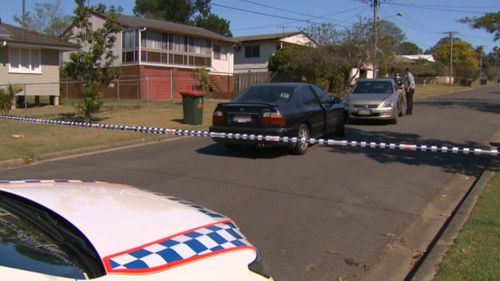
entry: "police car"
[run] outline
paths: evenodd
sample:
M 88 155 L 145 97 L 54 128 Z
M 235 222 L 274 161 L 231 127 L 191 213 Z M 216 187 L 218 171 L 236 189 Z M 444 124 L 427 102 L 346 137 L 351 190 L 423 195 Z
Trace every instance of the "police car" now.
M 236 280 L 243 281 L 272 280 L 266 270 L 259 252 L 245 237 L 231 219 L 192 203 L 129 186 L 99 182 L 90 182 L 66 180 L 40 180 L 0 181 L 0 275 L 2 280 L 118 280 Z

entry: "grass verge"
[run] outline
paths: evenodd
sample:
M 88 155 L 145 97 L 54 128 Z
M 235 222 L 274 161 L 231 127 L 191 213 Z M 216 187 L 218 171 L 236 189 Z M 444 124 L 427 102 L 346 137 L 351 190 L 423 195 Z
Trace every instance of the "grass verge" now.
M 496 174 L 488 184 L 480 199 L 475 207 L 471 217 L 462 230 L 442 262 L 439 266 L 438 271 L 434 280 L 439 281 L 474 280 L 498 280 L 500 273 L 500 172 L 499 167 L 496 167 Z
M 149 142 L 164 139 L 164 136 L 93 129 L 86 129 L 56 126 L 46 126 L 27 124 L 10 121 L 0 121 L 0 161 L 11 159 L 24 159 L 28 163 L 35 161 L 42 155 L 55 152 L 94 147 L 117 147 L 126 143 L 131 143 Z M 211 116 L 214 108 L 218 101 L 206 100 L 204 106 L 203 123 L 199 125 L 191 125 L 183 123 L 182 103 L 162 102 L 151 102 L 139 104 L 135 101 L 128 101 L 124 100 L 119 102 L 113 101 L 106 101 L 101 112 L 95 115 L 98 123 L 102 123 L 171 128 L 177 129 L 206 130 L 211 123 Z M 11 111 L 10 115 L 36 118 L 60 120 L 72 120 L 75 110 L 71 103 L 58 106 L 35 107 L 24 109 L 18 109 Z

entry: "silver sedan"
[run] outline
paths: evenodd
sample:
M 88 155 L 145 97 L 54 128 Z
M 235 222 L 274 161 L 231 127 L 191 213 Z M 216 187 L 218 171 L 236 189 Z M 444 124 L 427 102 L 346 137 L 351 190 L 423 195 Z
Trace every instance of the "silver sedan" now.
M 402 116 L 406 106 L 404 95 L 393 79 L 387 78 L 383 78 L 381 79 L 365 79 L 357 81 L 357 82 L 351 93 L 346 97 L 346 111 L 347 109 L 349 119 L 374 119 L 387 120 L 394 124 L 397 123 L 398 117 Z

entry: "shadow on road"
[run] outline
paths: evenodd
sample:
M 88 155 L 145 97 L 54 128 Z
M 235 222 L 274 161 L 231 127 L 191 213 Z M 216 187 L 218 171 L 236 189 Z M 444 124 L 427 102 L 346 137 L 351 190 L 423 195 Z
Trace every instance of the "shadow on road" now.
M 198 153 L 208 155 L 217 156 L 234 157 L 238 158 L 259 159 L 272 159 L 288 155 L 290 154 L 290 150 L 285 147 L 268 147 L 260 148 L 253 146 L 243 146 L 238 148 L 230 149 L 226 148 L 223 144 L 215 143 L 197 150 Z
M 470 155 L 436 152 L 406 151 L 385 149 L 373 148 L 347 147 L 332 147 L 331 152 L 343 154 L 362 153 L 375 160 L 380 163 L 388 163 L 397 162 L 412 166 L 428 166 L 441 167 L 446 173 L 462 174 L 472 176 L 477 176 L 484 170 L 491 159 L 491 156 L 479 155 Z M 350 127 L 347 133 L 350 141 L 357 141 L 393 143 L 400 144 L 398 143 L 444 146 L 471 147 L 481 147 L 481 145 L 473 142 L 461 143 L 452 143 L 448 142 L 444 143 L 441 140 L 424 138 L 416 134 L 408 133 L 401 133 L 388 131 L 384 131 L 373 133 Z
M 500 113 L 500 102 L 493 100 L 478 99 L 472 98 L 456 98 L 452 100 L 443 100 L 437 99 L 421 101 L 418 102 L 417 105 L 423 105 L 440 107 L 444 108 L 455 107 L 459 107 L 471 109 L 483 112 L 492 113 Z

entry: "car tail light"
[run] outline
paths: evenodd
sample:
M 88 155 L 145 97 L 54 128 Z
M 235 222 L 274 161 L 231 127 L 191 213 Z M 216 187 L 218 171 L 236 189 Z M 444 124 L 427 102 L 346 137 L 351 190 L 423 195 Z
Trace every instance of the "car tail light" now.
M 262 124 L 268 126 L 274 126 L 279 127 L 287 125 L 284 118 L 279 111 L 276 112 L 269 112 L 263 113 L 262 118 Z
M 223 112 L 221 111 L 214 111 L 212 118 L 212 121 L 213 125 L 220 125 L 225 123 L 224 116 Z

